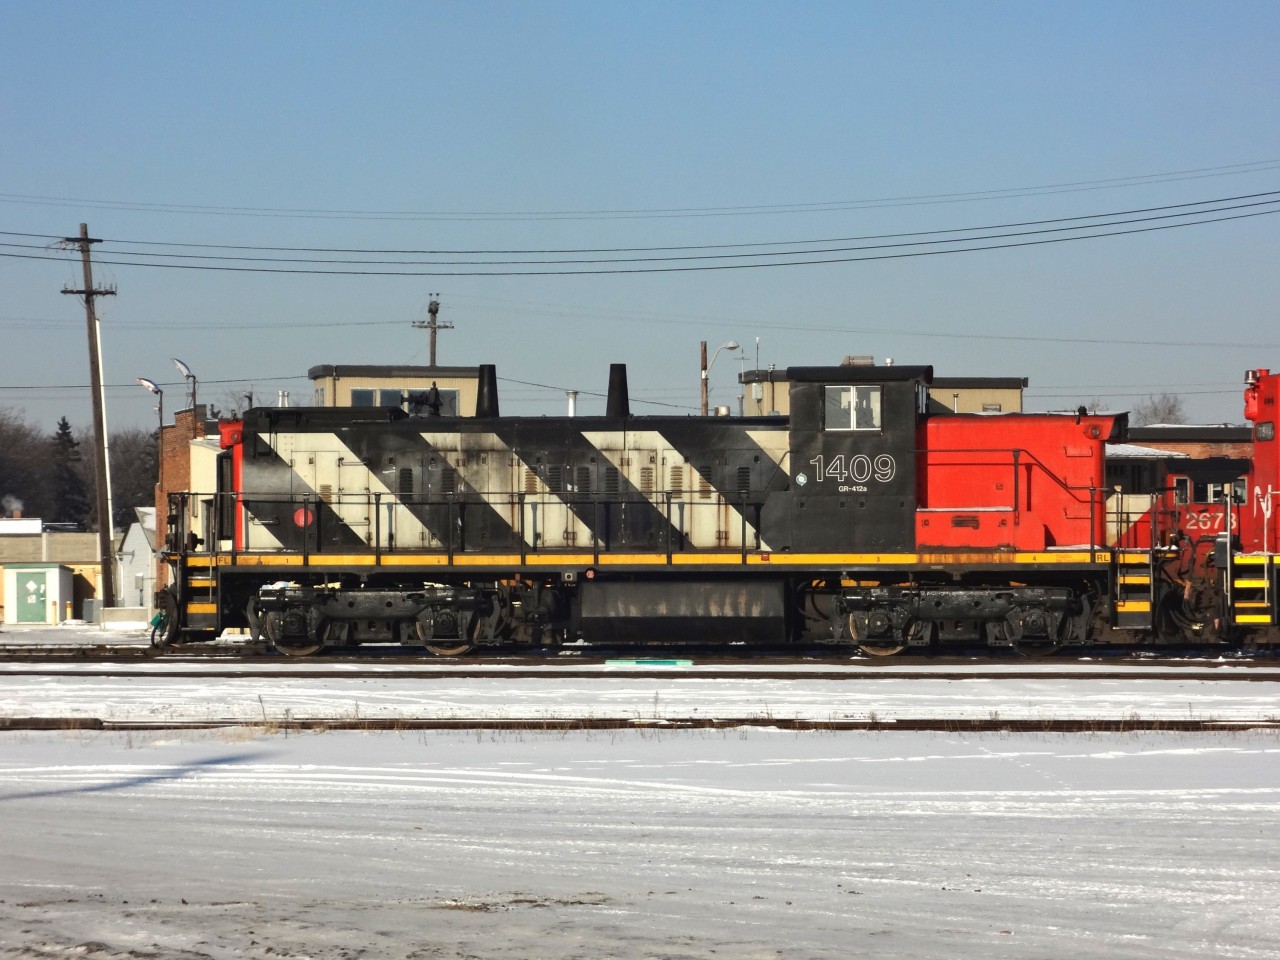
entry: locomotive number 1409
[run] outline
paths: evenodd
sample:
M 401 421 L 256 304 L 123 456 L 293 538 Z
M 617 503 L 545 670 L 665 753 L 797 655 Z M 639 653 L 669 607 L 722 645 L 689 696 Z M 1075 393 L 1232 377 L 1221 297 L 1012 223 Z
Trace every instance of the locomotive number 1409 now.
M 840 454 L 828 458 L 820 455 L 809 461 L 814 468 L 813 481 L 819 483 L 829 482 L 840 484 L 840 492 L 866 492 L 868 482 L 886 483 L 892 480 L 896 472 L 896 463 L 893 457 L 884 453 L 873 457 L 861 454 L 848 456 Z

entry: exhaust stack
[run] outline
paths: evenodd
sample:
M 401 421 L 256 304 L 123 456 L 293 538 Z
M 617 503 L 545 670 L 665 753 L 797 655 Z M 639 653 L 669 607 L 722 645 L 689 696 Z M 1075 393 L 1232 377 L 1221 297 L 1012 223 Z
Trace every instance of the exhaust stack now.
M 478 388 L 475 415 L 477 419 L 491 419 L 500 417 L 496 373 L 496 366 L 491 364 L 483 364 L 478 367 Z
M 616 363 L 610 365 L 609 383 L 607 401 L 606 415 L 610 417 L 630 417 L 626 368 L 625 364 Z

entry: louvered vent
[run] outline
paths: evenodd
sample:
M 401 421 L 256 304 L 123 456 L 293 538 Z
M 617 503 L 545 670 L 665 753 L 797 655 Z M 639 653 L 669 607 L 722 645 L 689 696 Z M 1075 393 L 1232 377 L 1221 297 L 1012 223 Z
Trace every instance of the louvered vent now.
M 700 499 L 711 499 L 712 495 L 711 485 L 707 478 L 710 474 L 710 465 L 704 465 L 699 468 L 698 489 L 698 495 Z
M 590 467 L 584 466 L 579 466 L 576 470 L 576 482 L 577 492 L 589 495 L 592 491 L 591 484 L 591 471 Z
M 674 465 L 670 467 L 670 476 L 669 485 L 671 494 L 676 497 L 683 496 L 684 489 L 683 478 L 683 468 L 679 465 Z
M 641 492 L 646 496 L 651 496 L 654 491 L 654 471 L 653 467 L 641 467 Z
M 620 482 L 619 471 L 615 468 L 611 466 L 606 468 L 605 477 L 605 491 L 607 496 L 614 498 L 618 496 L 620 488 Z
M 414 473 L 412 468 L 406 467 L 401 467 L 398 472 L 398 493 L 402 496 L 411 496 L 414 492 Z

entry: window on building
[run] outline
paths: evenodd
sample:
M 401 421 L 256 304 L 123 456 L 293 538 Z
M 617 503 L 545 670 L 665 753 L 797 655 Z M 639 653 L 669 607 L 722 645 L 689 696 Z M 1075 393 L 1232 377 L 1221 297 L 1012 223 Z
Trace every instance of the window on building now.
M 827 431 L 864 430 L 879 430 L 881 426 L 881 389 L 880 385 L 868 386 L 833 385 L 825 387 L 825 427 Z
M 431 407 L 431 388 L 412 387 L 407 390 L 407 409 L 411 416 L 417 417 L 438 416 L 451 417 L 460 415 L 460 390 L 456 388 L 436 388 L 439 404 L 438 409 Z
M 404 391 L 400 389 L 380 388 L 353 388 L 351 392 L 351 407 L 388 407 L 399 408 L 403 407 Z
M 455 388 L 439 388 L 441 403 L 441 416 L 460 416 L 459 410 L 460 391 Z
M 983 403 L 982 410 L 985 413 L 997 413 L 1002 411 L 1002 404 L 998 403 Z

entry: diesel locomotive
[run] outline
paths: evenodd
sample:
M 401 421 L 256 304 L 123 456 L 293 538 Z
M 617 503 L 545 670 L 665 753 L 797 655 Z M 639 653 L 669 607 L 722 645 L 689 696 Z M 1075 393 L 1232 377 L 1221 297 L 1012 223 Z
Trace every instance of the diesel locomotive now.
M 500 416 L 495 368 L 482 366 L 475 417 L 415 416 L 401 408 L 256 408 L 221 424 L 216 489 L 169 495 L 164 554 L 170 584 L 157 598 L 170 617 L 162 643 L 205 641 L 232 629 L 294 656 L 388 642 L 453 657 L 481 648 L 696 643 L 772 647 L 801 644 L 887 656 L 910 648 L 997 647 L 1035 653 L 1096 644 L 1274 644 L 1277 457 L 1273 429 L 1280 376 L 1251 370 L 1246 383 L 1246 415 L 1254 425 L 1254 457 L 1227 465 L 1221 500 L 1199 506 L 1216 524 L 1188 531 L 1189 508 L 1167 468 L 1145 490 L 1115 482 L 1108 455 L 1126 440 L 1125 413 L 963 414 L 931 412 L 927 394 L 933 368 L 922 366 L 791 367 L 789 415 L 752 417 L 636 416 L 630 412 L 625 366 L 613 365 L 603 417 Z

